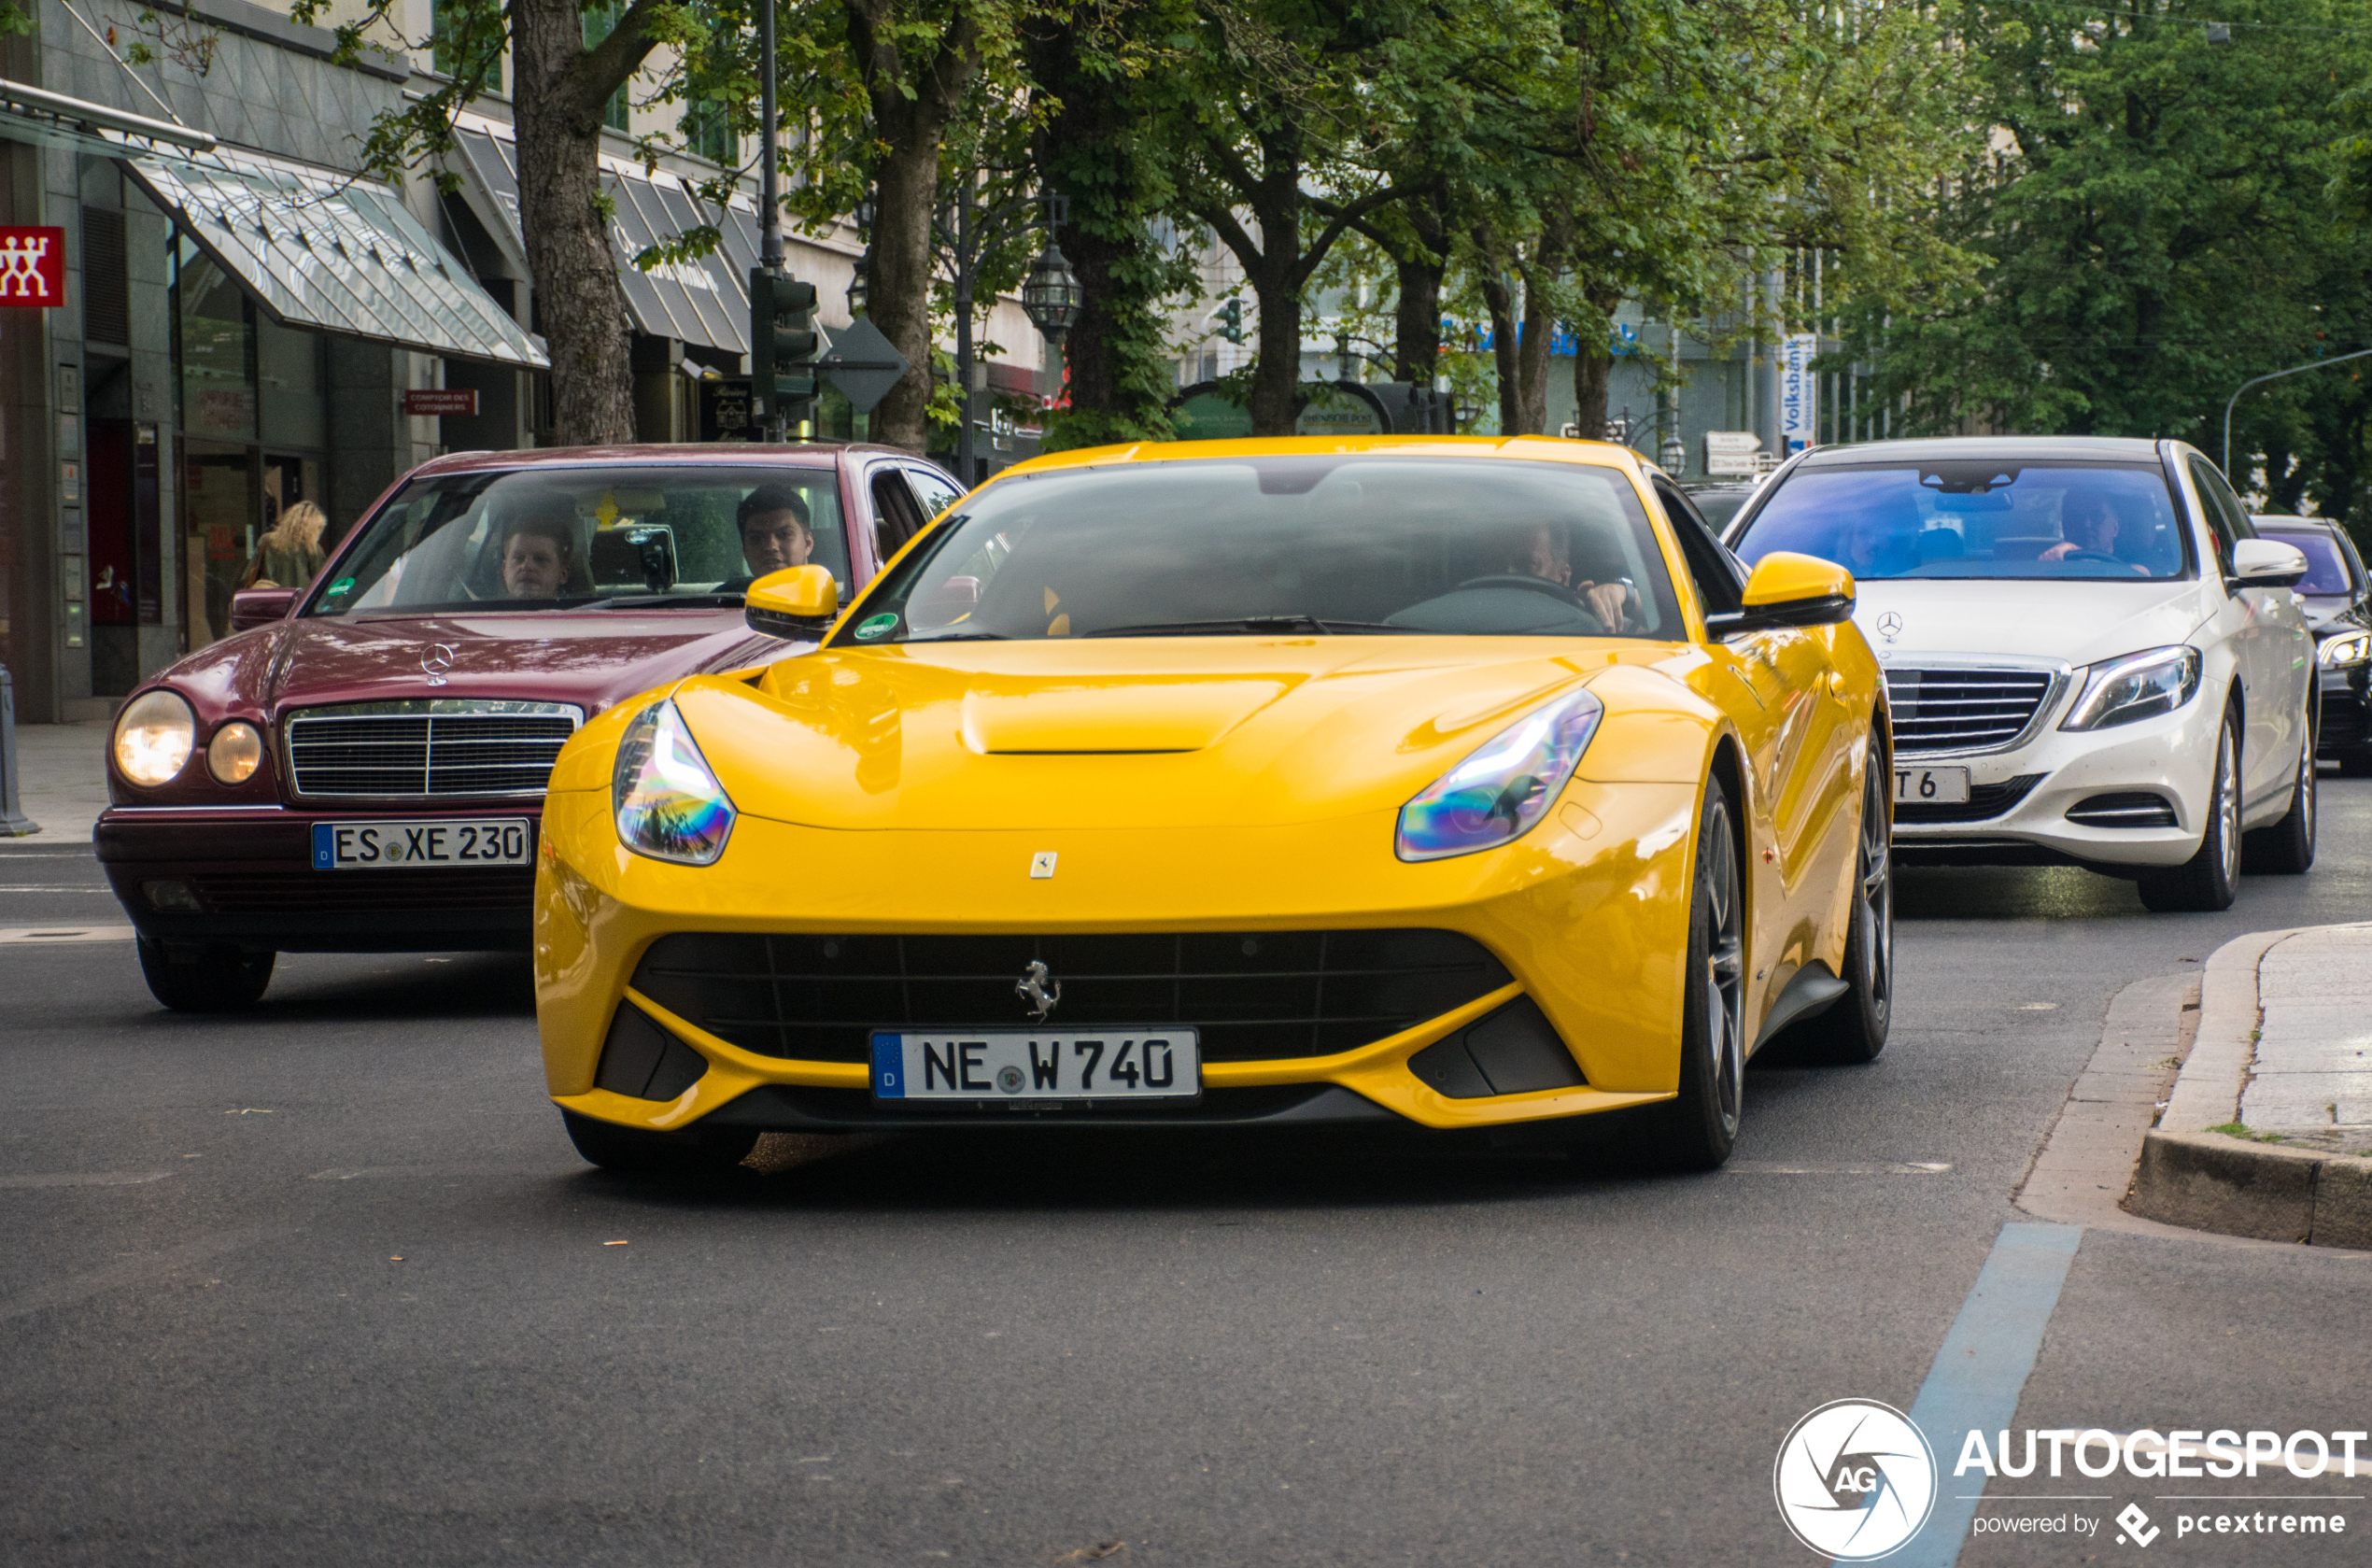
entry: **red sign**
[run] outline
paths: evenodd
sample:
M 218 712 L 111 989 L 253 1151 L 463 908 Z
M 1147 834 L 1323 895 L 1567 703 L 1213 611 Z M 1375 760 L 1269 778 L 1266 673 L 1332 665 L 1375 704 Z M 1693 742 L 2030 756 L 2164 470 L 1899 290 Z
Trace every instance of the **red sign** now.
M 474 417 L 478 413 L 476 388 L 408 388 L 405 393 L 405 413 L 410 416 L 425 417 L 452 416 Z
M 44 308 L 63 306 L 65 302 L 65 231 L 60 227 L 0 227 L 0 307 Z

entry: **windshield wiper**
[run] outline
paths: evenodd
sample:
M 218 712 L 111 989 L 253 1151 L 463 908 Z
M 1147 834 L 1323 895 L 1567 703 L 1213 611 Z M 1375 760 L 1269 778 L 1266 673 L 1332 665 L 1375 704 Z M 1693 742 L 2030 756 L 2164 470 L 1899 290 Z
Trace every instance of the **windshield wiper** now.
M 592 609 L 614 609 L 657 607 L 739 607 L 744 602 L 744 595 L 738 592 L 709 591 L 685 594 L 656 593 L 616 596 L 594 600 L 579 607 Z
M 1304 614 L 1250 616 L 1218 620 L 1140 624 L 1101 629 L 1084 634 L 1091 638 L 1135 636 L 1257 635 L 1311 629 L 1323 634 L 1408 634 L 1411 629 L 1379 623 L 1323 619 Z
M 971 630 L 925 636 L 911 636 L 897 641 L 911 645 L 918 645 L 957 642 L 1010 640 L 1004 634 L 983 630 Z

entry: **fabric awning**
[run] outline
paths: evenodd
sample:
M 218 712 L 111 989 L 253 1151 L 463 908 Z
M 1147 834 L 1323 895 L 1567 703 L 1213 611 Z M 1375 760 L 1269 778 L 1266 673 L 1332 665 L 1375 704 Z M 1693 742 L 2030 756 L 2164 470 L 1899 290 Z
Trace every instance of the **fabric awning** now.
M 600 161 L 602 190 L 614 205 L 610 236 L 615 265 L 637 326 L 648 334 L 739 354 L 749 353 L 747 271 L 756 257 L 755 218 L 736 210 L 714 215 L 671 176 L 650 177 L 640 168 L 605 156 Z M 525 267 L 515 144 L 479 130 L 461 129 L 455 136 L 473 206 L 499 241 Z M 645 272 L 634 263 L 636 256 L 662 240 L 713 221 L 726 240 L 718 251 L 698 261 L 664 264 Z
M 439 355 L 536 368 L 549 366 L 540 347 L 406 208 L 394 188 L 321 168 L 253 152 L 222 148 L 183 158 L 152 151 L 125 154 L 124 165 L 155 201 L 176 217 L 185 233 L 239 279 L 263 307 L 280 321 Z

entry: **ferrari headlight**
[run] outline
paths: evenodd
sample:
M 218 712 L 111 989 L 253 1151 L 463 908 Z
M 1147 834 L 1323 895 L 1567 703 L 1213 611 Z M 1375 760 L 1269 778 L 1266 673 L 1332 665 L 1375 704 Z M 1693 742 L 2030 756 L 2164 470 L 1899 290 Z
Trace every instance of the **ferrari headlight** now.
M 1473 853 L 1508 843 L 1538 823 L 1572 776 L 1603 715 L 1603 704 L 1585 688 L 1537 710 L 1502 732 L 1405 805 L 1398 818 L 1395 851 L 1404 861 L 1425 861 Z
M 2074 731 L 2092 730 L 2127 724 L 2177 710 L 2197 694 L 2202 666 L 2198 649 L 2185 645 L 2148 650 L 2089 667 L 2083 690 L 2074 711 L 2060 727 Z
M 2372 632 L 2357 632 L 2334 637 L 2324 641 L 2319 651 L 2319 662 L 2326 666 L 2350 666 L 2364 663 L 2372 658 Z
M 195 720 L 189 703 L 174 692 L 160 689 L 147 692 L 125 706 L 116 724 L 113 741 L 114 761 L 123 776 L 135 784 L 153 786 L 168 783 L 179 775 L 194 750 Z
M 737 815 L 734 807 L 703 758 L 674 703 L 663 699 L 643 709 L 628 725 L 617 749 L 614 774 L 614 816 L 619 838 L 632 850 L 657 859 L 692 865 L 712 865 L 721 855 Z

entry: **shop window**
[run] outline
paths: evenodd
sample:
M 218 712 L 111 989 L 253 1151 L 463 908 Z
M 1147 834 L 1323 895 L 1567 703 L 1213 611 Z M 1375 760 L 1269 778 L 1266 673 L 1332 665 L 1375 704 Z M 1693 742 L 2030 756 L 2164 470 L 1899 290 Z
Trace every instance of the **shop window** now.
M 182 427 L 189 434 L 235 440 L 253 439 L 256 426 L 256 393 L 251 315 L 246 295 L 235 279 L 185 240 L 177 252 L 175 309 Z

